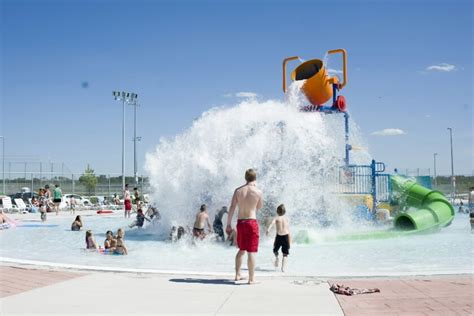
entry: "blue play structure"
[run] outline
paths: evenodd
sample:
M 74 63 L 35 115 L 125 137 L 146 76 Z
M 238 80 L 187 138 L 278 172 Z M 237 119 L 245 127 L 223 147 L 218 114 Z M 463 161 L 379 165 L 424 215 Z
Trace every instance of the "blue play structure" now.
M 338 177 L 338 186 L 335 193 L 353 195 L 368 195 L 372 196 L 372 209 L 375 209 L 376 204 L 379 202 L 389 202 L 392 196 L 391 175 L 385 172 L 385 164 L 381 162 L 377 162 L 373 159 L 370 165 L 358 165 L 350 164 L 340 167 L 340 171 Z

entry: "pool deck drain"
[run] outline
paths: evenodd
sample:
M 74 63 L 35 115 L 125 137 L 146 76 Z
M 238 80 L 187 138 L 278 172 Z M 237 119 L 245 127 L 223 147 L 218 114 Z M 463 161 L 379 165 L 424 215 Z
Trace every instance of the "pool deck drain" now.
M 261 284 L 251 286 L 245 285 L 236 285 L 226 277 L 218 276 L 168 275 L 133 273 L 97 272 L 84 273 L 67 270 L 24 267 L 18 267 L 3 263 L 0 267 L 0 287 L 2 295 L 0 302 L 0 315 L 27 314 L 112 314 L 119 315 L 132 314 L 239 315 L 262 315 L 266 314 L 297 315 L 472 315 L 474 295 L 473 275 L 436 276 L 403 278 L 368 278 L 323 280 L 319 278 L 277 277 L 264 277 Z M 381 293 L 348 297 L 334 294 L 328 290 L 331 283 L 338 283 L 357 288 L 368 288 L 377 287 L 381 289 Z

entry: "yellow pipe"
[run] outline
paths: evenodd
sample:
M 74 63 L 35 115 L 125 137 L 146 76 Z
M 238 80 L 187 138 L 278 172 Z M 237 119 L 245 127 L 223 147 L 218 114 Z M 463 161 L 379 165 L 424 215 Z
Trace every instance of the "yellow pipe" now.
M 328 54 L 342 53 L 343 59 L 343 83 L 339 84 L 339 89 L 341 89 L 346 85 L 347 81 L 347 54 L 345 49 L 334 49 L 336 50 L 332 50 L 328 51 Z
M 283 60 L 283 90 L 285 94 L 286 92 L 286 63 L 289 61 L 299 59 L 299 57 L 297 56 L 292 56 L 294 57 L 289 57 Z

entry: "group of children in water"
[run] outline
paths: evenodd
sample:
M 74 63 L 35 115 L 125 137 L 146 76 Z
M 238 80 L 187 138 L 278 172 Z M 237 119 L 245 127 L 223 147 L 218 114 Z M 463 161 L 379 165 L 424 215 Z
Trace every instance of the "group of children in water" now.
M 121 228 L 119 228 L 115 236 L 111 230 L 106 232 L 106 238 L 104 241 L 104 248 L 97 244 L 94 238 L 92 230 L 87 230 L 85 237 L 86 249 L 90 250 L 97 251 L 104 254 L 119 255 L 127 255 L 128 253 L 127 247 L 125 245 L 124 241 L 125 231 Z
M 127 255 L 128 251 L 124 241 L 125 232 L 123 228 L 119 228 L 115 236 L 111 230 L 106 232 L 106 237 L 103 248 L 95 241 L 92 230 L 86 230 L 85 241 L 87 251 L 88 250 L 97 250 L 103 254 Z M 150 206 L 147 211 L 145 216 L 140 206 L 137 211 L 136 220 L 129 226 L 130 228 L 137 227 L 142 228 L 145 220 L 150 221 L 162 219 L 156 207 Z M 71 231 L 80 231 L 83 226 L 82 220 L 80 215 L 77 215 L 74 221 L 71 225 Z
M 208 212 L 207 211 L 207 205 L 203 204 L 200 207 L 199 211 L 196 215 L 195 221 L 192 229 L 186 226 L 186 230 L 183 226 L 174 226 L 171 228 L 170 239 L 172 241 L 176 241 L 180 239 L 187 234 L 198 240 L 204 240 L 208 235 L 213 234 L 217 241 L 229 241 L 231 246 L 236 244 L 236 233 L 235 228 L 232 232 L 226 239 L 224 233 L 224 229 L 222 221 L 224 214 L 228 213 L 227 208 L 225 206 L 220 209 L 215 216 L 212 226 L 211 224 Z M 208 233 L 205 232 L 205 228 L 206 224 L 208 228 Z
M 222 207 L 216 214 L 212 225 L 207 211 L 207 207 L 204 203 L 200 208 L 196 216 L 192 231 L 188 227 L 187 231 L 183 226 L 174 226 L 171 228 L 170 241 L 177 241 L 187 234 L 191 234 L 197 240 L 202 240 L 209 234 L 214 234 L 217 241 L 228 241 L 231 246 L 237 246 L 237 233 L 235 229 L 225 238 L 224 229 L 222 219 L 224 215 L 228 213 L 226 206 Z M 286 265 L 286 259 L 289 254 L 291 242 L 289 227 L 289 222 L 286 216 L 286 207 L 282 204 L 277 207 L 277 216 L 272 219 L 266 230 L 267 236 L 274 225 L 276 229 L 276 234 L 274 242 L 273 252 L 275 256 L 274 267 L 278 267 L 280 262 L 279 257 L 280 247 L 282 253 L 281 268 L 283 272 Z M 115 235 L 110 230 L 106 232 L 106 237 L 103 248 L 97 244 L 94 238 L 92 230 L 87 230 L 85 236 L 86 249 L 91 250 L 97 250 L 102 253 L 107 254 L 127 255 L 128 251 L 124 241 L 125 231 L 120 227 Z M 145 221 L 159 220 L 161 217 L 156 207 L 150 206 L 145 215 L 141 207 L 137 209 L 136 220 L 129 226 L 130 228 L 137 227 L 142 228 Z M 83 226 L 81 216 L 77 215 L 71 226 L 71 231 L 80 231 Z M 205 229 L 207 225 L 208 233 L 206 234 Z
M 124 243 L 125 232 L 123 228 L 119 228 L 115 236 L 111 230 L 106 232 L 106 236 L 103 249 L 95 240 L 92 230 L 87 230 L 85 234 L 85 239 L 86 249 L 89 250 L 98 251 L 105 254 L 126 255 L 129 253 Z M 82 220 L 80 215 L 77 215 L 74 221 L 71 225 L 71 231 L 80 231 L 83 226 Z
M 284 204 L 282 204 L 277 207 L 277 216 L 272 219 L 266 230 L 266 235 L 269 234 L 274 225 L 276 229 L 276 234 L 274 242 L 273 251 L 275 258 L 274 263 L 275 267 L 279 267 L 280 263 L 279 256 L 280 247 L 282 253 L 281 266 L 281 270 L 285 272 L 286 263 L 291 243 L 291 239 L 289 227 L 289 221 L 286 215 L 286 209 Z M 205 228 L 206 224 L 210 234 L 214 233 L 218 241 L 225 241 L 225 237 L 222 220 L 224 214 L 228 213 L 227 207 L 222 207 L 222 209 L 217 212 L 212 227 L 210 221 L 207 211 L 207 206 L 203 203 L 197 213 L 192 232 L 194 238 L 203 240 L 206 237 Z M 181 225 L 177 228 L 173 226 L 171 234 L 172 241 L 175 231 L 178 240 L 186 233 L 184 229 Z M 227 238 L 231 245 L 238 246 L 236 242 L 237 238 L 237 233 L 234 228 Z

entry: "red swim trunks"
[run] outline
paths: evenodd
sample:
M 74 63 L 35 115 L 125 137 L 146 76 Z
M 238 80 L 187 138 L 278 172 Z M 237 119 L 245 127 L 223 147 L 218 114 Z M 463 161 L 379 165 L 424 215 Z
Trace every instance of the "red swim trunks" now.
M 237 223 L 237 243 L 240 250 L 251 252 L 258 252 L 259 236 L 259 228 L 258 223 L 256 219 L 239 219 Z
M 124 201 L 125 207 L 125 211 L 130 211 L 132 209 L 132 205 L 130 200 L 126 200 Z

